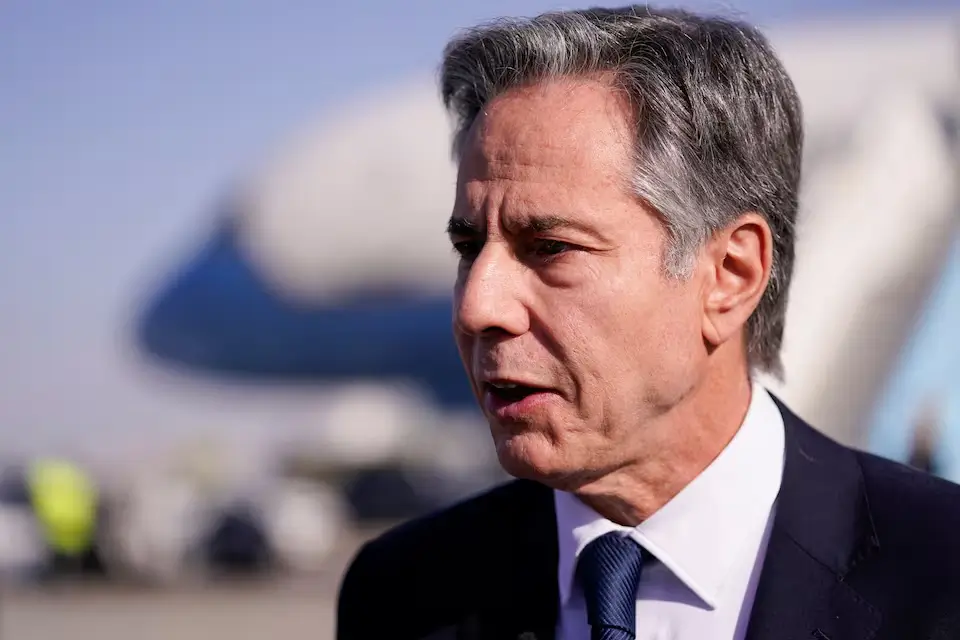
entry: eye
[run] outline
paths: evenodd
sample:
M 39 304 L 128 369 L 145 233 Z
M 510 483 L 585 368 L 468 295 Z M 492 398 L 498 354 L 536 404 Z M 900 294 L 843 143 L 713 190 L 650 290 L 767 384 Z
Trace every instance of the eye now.
M 462 240 L 453 242 L 453 248 L 460 258 L 468 260 L 475 258 L 479 252 L 480 248 L 480 243 L 475 240 Z
M 542 257 L 552 257 L 566 252 L 574 248 L 571 244 L 562 241 L 541 239 L 534 242 L 533 248 L 535 255 Z

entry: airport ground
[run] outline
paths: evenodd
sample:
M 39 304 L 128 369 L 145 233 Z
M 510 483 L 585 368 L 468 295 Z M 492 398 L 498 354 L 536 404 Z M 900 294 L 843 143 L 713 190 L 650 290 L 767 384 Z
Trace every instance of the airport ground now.
M 343 570 L 360 544 L 376 533 L 377 528 L 345 535 L 322 572 L 309 578 L 266 580 L 170 590 L 131 589 L 107 585 L 67 584 L 54 587 L 8 590 L 0 594 L 0 640 L 203 640 L 260 640 L 271 637 L 286 640 L 331 640 L 334 632 L 336 593 Z

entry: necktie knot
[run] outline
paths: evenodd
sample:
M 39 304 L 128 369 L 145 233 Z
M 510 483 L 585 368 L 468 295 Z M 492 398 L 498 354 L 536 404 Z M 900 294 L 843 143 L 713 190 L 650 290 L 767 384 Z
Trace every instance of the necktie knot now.
M 636 610 L 636 592 L 643 568 L 644 554 L 642 547 L 633 540 L 618 533 L 611 532 L 603 535 L 588 544 L 581 553 L 577 565 L 577 579 L 583 591 L 593 640 L 626 640 L 635 638 Z

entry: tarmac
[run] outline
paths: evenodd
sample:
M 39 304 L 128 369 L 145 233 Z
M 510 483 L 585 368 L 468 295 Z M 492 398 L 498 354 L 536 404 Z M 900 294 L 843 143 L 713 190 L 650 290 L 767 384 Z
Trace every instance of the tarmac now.
M 345 535 L 322 572 L 308 578 L 255 579 L 250 581 L 166 590 L 122 587 L 108 584 L 65 584 L 44 587 L 8 589 L 0 593 L 0 640 L 204 640 L 262 640 L 270 637 L 285 640 L 330 640 L 334 639 L 336 594 L 343 571 L 361 543 L 376 534 L 377 529 Z

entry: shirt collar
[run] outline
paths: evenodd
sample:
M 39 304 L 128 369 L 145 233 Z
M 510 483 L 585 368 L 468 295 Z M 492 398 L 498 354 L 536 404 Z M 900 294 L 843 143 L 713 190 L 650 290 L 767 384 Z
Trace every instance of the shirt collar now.
M 613 531 L 624 531 L 652 554 L 711 609 L 715 608 L 728 573 L 747 537 L 745 533 L 765 527 L 780 488 L 783 466 L 784 436 L 783 419 L 775 403 L 763 387 L 754 382 L 751 400 L 744 422 L 733 438 L 713 462 L 667 504 L 635 528 L 621 526 L 603 518 L 571 494 L 554 491 L 559 543 L 558 584 L 562 606 L 567 603 L 572 593 L 576 559 L 587 544 L 601 535 Z

